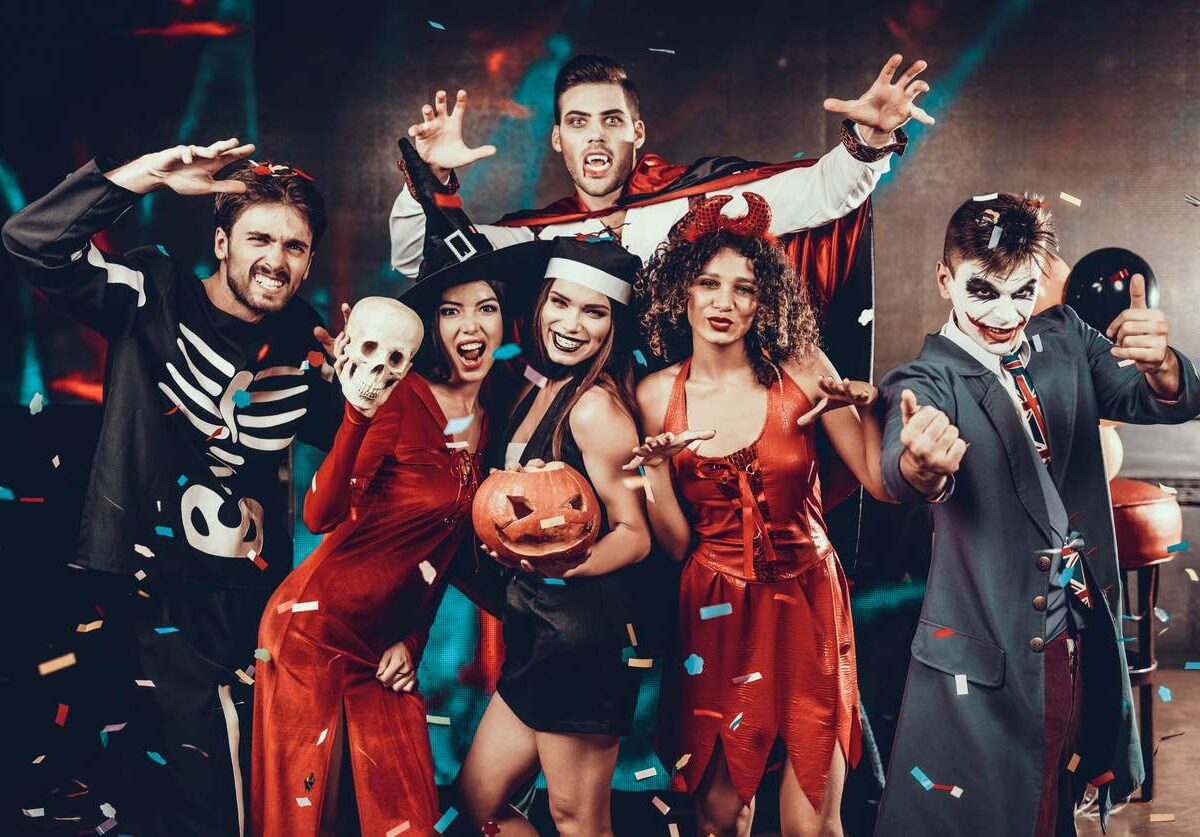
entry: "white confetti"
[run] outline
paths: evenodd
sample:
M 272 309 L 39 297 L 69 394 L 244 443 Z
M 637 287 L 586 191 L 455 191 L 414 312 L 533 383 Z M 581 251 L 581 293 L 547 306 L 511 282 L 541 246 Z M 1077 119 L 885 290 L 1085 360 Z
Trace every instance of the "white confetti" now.
M 536 386 L 540 388 L 544 388 L 549 379 L 533 368 L 527 365 L 524 371 L 524 377 Z
M 539 524 L 542 530 L 558 526 L 565 525 L 566 521 L 564 516 L 556 516 L 554 517 L 546 518 L 539 521 Z
M 426 583 L 431 585 L 434 581 L 437 575 L 437 571 L 428 560 L 423 560 L 418 566 L 423 578 Z
M 305 797 L 297 797 L 296 801 L 299 807 L 310 807 L 312 803 L 309 798 Z
M 950 795 L 955 798 L 959 798 L 964 794 L 964 789 L 956 785 L 954 785 L 950 791 Z
M 965 674 L 956 674 L 954 678 L 955 680 L 956 693 L 960 696 L 968 694 L 968 681 Z
M 1059 198 L 1078 207 L 1081 207 L 1081 199 L 1078 198 L 1065 192 L 1060 192 Z
M 45 808 L 40 808 L 24 809 L 23 807 L 22 811 L 23 815 L 33 818 L 43 817 L 45 814 Z
M 428 724 L 447 726 L 451 726 L 451 721 L 449 717 L 443 716 L 427 715 L 426 718 Z
M 657 768 L 652 766 L 635 772 L 634 775 L 635 780 L 640 781 L 657 776 Z
M 994 226 L 988 244 L 988 249 L 994 249 L 999 244 L 1001 237 L 1003 228 L 1000 226 Z
M 874 318 L 874 312 L 873 308 L 863 309 L 857 320 L 860 326 L 865 326 L 871 323 Z
M 316 746 L 320 746 L 326 739 L 328 732 L 328 728 L 321 731 L 316 742 Z
M 44 404 L 42 395 L 40 392 L 34 394 L 29 404 L 29 410 L 31 415 L 36 415 L 42 411 Z
M 52 457 L 51 461 L 53 465 L 56 469 L 60 467 L 60 456 L 56 455 Z
M 473 414 L 462 417 L 458 417 L 449 419 L 443 431 L 444 435 L 451 436 L 461 433 L 467 429 L 473 421 Z
M 1035 351 L 1039 353 L 1043 351 L 1043 347 L 1041 339 L 1040 334 L 1033 334 L 1031 340 L 1031 341 Z
M 144 679 L 135 679 L 135 684 L 140 687 L 149 688 L 155 688 L 154 680 Z
M 992 193 L 984 195 L 973 196 L 973 200 L 978 202 L 982 202 L 994 200 L 998 199 L 999 196 L 998 193 Z
M 136 553 L 147 558 L 155 558 L 155 553 L 148 547 L 141 544 L 134 544 L 133 548 Z
M 99 808 L 101 812 L 105 817 L 110 818 L 115 817 L 116 811 L 115 807 L 106 802 L 100 805 Z
M 291 609 L 292 613 L 317 611 L 319 608 L 319 601 L 311 601 L 309 602 L 298 602 L 293 604 Z

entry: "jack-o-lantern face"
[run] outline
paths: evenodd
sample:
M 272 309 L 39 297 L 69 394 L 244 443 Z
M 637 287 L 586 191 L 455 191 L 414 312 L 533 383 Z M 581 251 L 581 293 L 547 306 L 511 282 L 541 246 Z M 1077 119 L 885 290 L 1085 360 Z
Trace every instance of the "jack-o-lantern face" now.
M 526 468 L 521 471 L 495 471 L 479 486 L 473 502 L 472 517 L 476 534 L 490 550 L 511 561 L 526 560 L 533 564 L 574 559 L 584 556 L 596 539 L 600 522 L 599 504 L 588 481 L 574 469 L 562 462 L 550 462 L 543 468 Z

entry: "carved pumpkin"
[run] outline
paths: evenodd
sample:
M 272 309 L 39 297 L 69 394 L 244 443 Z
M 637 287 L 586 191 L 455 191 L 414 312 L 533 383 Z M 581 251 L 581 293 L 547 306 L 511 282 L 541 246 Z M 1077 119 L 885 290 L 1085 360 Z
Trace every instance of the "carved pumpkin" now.
M 487 547 L 502 557 L 514 561 L 524 559 L 533 564 L 581 558 L 596 540 L 601 518 L 598 502 L 587 479 L 563 462 L 550 462 L 543 468 L 495 471 L 479 486 L 473 502 L 472 517 L 476 534 Z

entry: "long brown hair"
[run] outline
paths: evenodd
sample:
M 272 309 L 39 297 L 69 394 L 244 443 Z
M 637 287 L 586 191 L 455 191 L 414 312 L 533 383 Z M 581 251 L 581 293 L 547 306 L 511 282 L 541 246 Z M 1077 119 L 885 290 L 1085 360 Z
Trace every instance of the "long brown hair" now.
M 612 396 L 640 430 L 639 414 L 636 405 L 629 342 L 633 335 L 633 320 L 625 305 L 610 300 L 612 326 L 596 354 L 592 358 L 570 373 L 578 383 L 565 408 L 558 416 L 552 435 L 552 453 L 556 460 L 562 457 L 561 444 L 570 413 L 585 392 L 595 385 Z M 536 369 L 548 369 L 551 364 L 544 344 L 542 324 L 542 312 L 555 281 L 552 277 L 543 282 L 533 310 L 533 351 Z

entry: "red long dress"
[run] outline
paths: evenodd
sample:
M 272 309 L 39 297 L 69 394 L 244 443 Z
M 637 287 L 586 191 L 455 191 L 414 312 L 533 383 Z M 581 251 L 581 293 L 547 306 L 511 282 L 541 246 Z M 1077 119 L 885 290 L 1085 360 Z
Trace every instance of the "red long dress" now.
M 858 762 L 861 739 L 854 646 L 847 583 L 824 527 L 813 427 L 799 428 L 795 420 L 812 407 L 810 401 L 787 373 L 780 371 L 780 381 L 769 388 L 766 422 L 757 441 L 727 456 L 703 457 L 686 448 L 672 459 L 675 482 L 689 510 L 699 540 L 683 569 L 679 602 L 681 664 L 676 728 L 663 731 L 669 758 L 690 756 L 677 775 L 688 792 L 695 792 L 720 737 L 732 780 L 742 801 L 748 804 L 761 781 L 772 745 L 781 736 L 801 787 L 814 809 L 820 810 L 834 745 L 839 747 L 852 765 Z M 679 433 L 688 428 L 685 386 L 691 363 L 687 359 L 676 377 L 664 421 L 664 431 Z
M 407 834 L 430 834 L 439 814 L 424 700 L 417 692 L 395 693 L 374 678 L 383 651 L 402 639 L 417 662 L 443 592 L 451 558 L 470 525 L 470 509 L 480 470 L 480 459 L 442 433 L 448 423 L 426 382 L 414 372 L 404 379 L 369 424 L 349 407 L 331 451 L 319 469 L 305 503 L 305 521 L 313 531 L 330 531 L 313 554 L 288 576 L 270 600 L 260 624 L 259 644 L 271 658 L 257 663 L 253 732 L 252 829 L 257 835 L 316 835 L 321 819 L 326 779 L 336 757 L 332 744 L 342 717 L 362 832 L 382 837 L 408 822 Z

